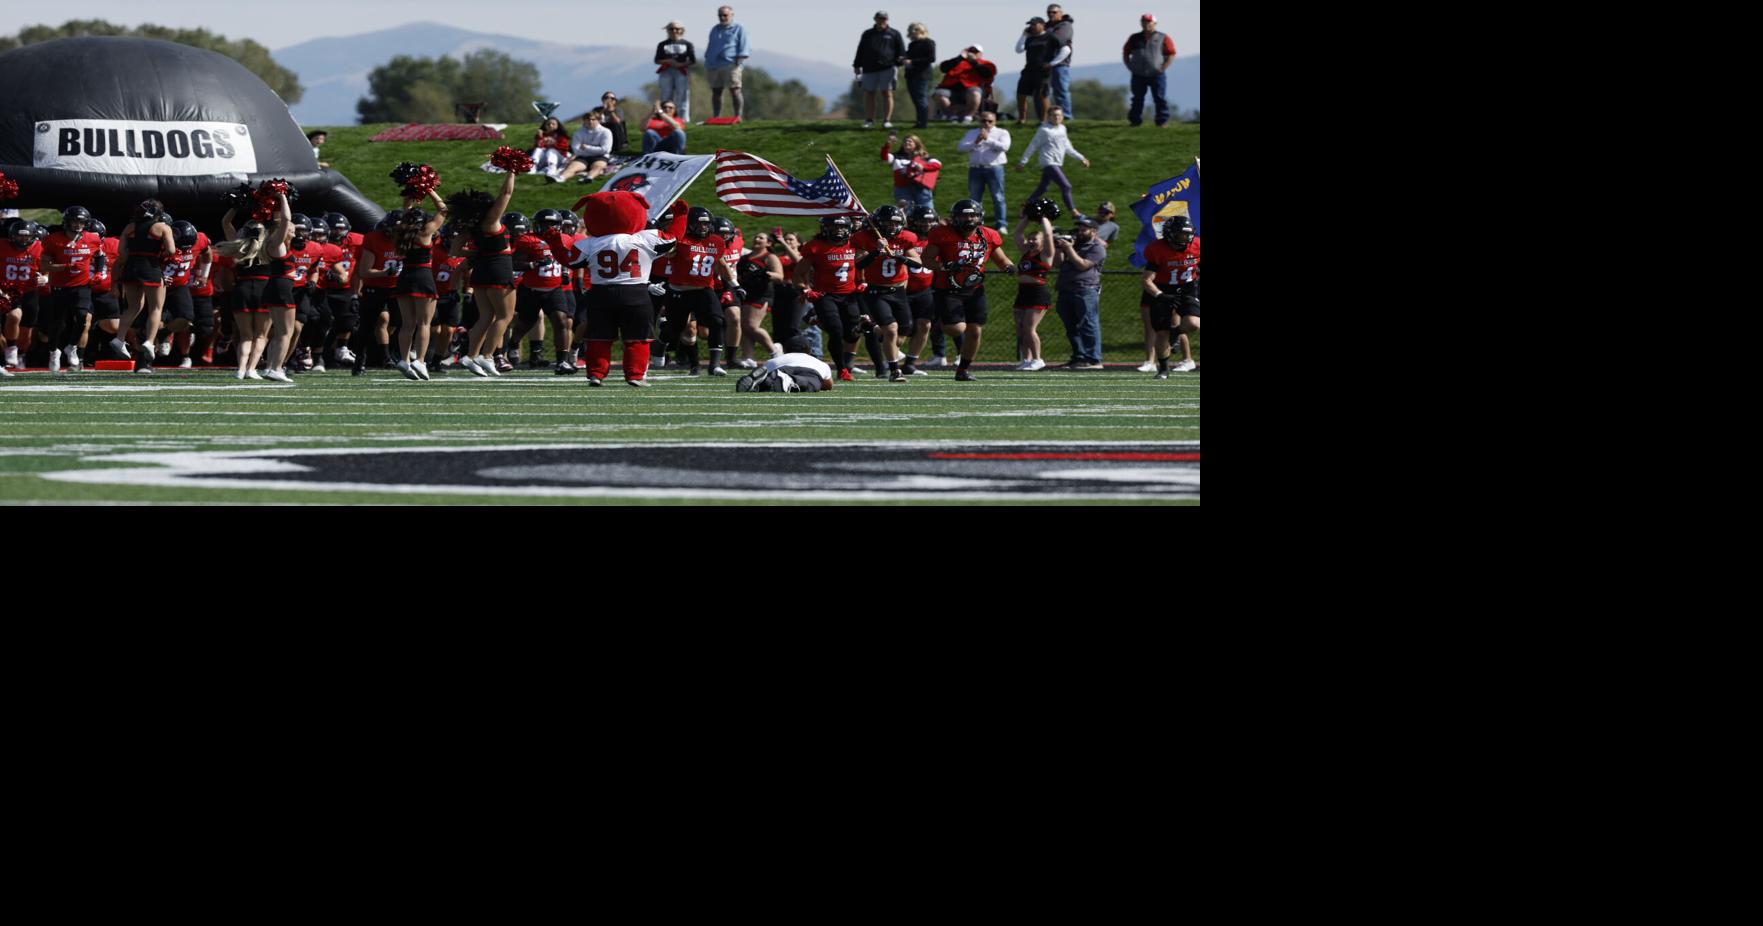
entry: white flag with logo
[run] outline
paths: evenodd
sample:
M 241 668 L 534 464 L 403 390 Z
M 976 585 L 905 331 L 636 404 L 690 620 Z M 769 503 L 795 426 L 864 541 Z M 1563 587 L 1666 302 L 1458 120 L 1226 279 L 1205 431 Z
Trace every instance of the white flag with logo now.
M 617 191 L 641 193 L 650 205 L 648 216 L 652 220 L 682 195 L 685 190 L 714 160 L 713 155 L 686 156 L 655 152 L 635 158 L 628 163 L 601 188 L 600 192 Z

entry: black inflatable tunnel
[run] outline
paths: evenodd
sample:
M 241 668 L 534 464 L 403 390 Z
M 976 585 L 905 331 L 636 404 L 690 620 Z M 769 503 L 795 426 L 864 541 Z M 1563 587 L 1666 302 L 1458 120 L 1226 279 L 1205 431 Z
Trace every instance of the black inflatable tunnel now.
M 31 44 L 0 54 L 0 171 L 19 184 L 20 197 L 3 205 L 22 209 L 84 206 L 118 231 L 137 203 L 148 196 L 164 201 L 167 211 L 216 235 L 226 207 L 223 194 L 240 183 L 282 177 L 300 192 L 293 209 L 312 215 L 334 210 L 348 216 L 356 227 L 372 227 L 385 213 L 336 171 L 319 168 L 307 139 L 281 99 L 260 79 L 233 60 L 218 53 L 158 40 L 118 37 L 85 37 Z

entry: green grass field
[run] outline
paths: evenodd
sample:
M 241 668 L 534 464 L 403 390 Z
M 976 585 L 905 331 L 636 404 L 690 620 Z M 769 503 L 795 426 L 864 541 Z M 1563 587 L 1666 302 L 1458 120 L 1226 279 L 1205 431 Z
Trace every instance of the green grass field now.
M 923 454 L 996 454 L 1026 442 L 1088 452 L 1122 443 L 1178 445 L 1198 457 L 1199 373 L 1177 374 L 1161 383 L 1144 374 L 980 371 L 981 383 L 957 384 L 946 370 L 899 385 L 865 378 L 821 395 L 736 395 L 734 377 L 713 379 L 655 370 L 651 389 L 635 390 L 609 379 L 607 388 L 589 389 L 582 378 L 524 372 L 489 381 L 458 372 L 430 383 L 411 383 L 394 372 L 304 374 L 292 386 L 237 382 L 226 371 L 162 371 L 149 377 L 123 373 L 25 374 L 0 382 L 0 414 L 8 424 L 0 440 L 0 503 L 345 504 L 839 503 L 1197 503 L 1198 462 L 1191 464 L 1192 491 L 1171 498 L 1154 491 L 1070 499 L 1055 491 L 1092 477 L 1062 472 L 1072 466 L 1111 468 L 1117 481 L 1121 463 L 1048 464 L 1056 473 L 1036 472 L 1035 498 L 996 481 L 968 492 L 960 485 L 938 483 L 925 492 L 879 468 L 873 490 L 817 492 L 743 490 L 718 462 L 695 485 L 714 494 L 678 497 L 632 489 L 597 494 L 595 475 L 514 472 L 482 495 L 470 489 L 372 488 L 373 483 L 413 476 L 398 458 L 387 464 L 364 458 L 351 486 L 162 485 L 173 470 L 229 452 L 284 454 L 353 450 L 366 457 L 439 449 L 522 447 L 467 465 L 469 481 L 484 484 L 480 471 L 525 465 L 530 457 L 610 446 L 697 444 L 668 452 L 684 459 L 782 444 L 823 447 L 848 441 L 918 446 Z M 861 462 L 874 452 L 856 447 L 837 454 Z M 821 487 L 812 473 L 800 486 Z

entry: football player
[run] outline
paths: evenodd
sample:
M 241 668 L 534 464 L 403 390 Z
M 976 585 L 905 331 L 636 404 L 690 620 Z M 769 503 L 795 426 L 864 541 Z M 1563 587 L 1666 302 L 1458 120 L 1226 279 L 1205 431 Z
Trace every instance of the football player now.
M 1170 333 L 1173 327 L 1183 335 L 1198 333 L 1200 326 L 1200 240 L 1187 216 L 1175 216 L 1166 220 L 1160 230 L 1160 239 L 1146 247 L 1143 290 L 1151 300 L 1151 321 L 1155 334 L 1157 361 L 1156 380 L 1166 380 L 1170 371 Z M 1176 373 L 1199 369 L 1191 357 L 1191 350 L 1184 336 L 1182 343 L 1183 360 L 1173 368 Z
M 984 282 L 984 266 L 990 260 L 1013 276 L 1017 270 L 1002 252 L 1002 239 L 998 232 L 982 224 L 982 211 L 973 199 L 963 199 L 955 204 L 950 213 L 950 224 L 933 229 L 922 252 L 923 263 L 937 269 L 933 284 L 936 295 L 936 312 L 947 334 L 960 340 L 961 351 L 955 380 L 966 382 L 975 381 L 969 369 L 979 347 L 988 312 Z

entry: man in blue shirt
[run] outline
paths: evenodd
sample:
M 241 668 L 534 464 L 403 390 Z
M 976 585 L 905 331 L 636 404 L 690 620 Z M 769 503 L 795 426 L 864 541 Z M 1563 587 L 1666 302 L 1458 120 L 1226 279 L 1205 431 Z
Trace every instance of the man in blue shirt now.
M 713 116 L 720 117 L 722 109 L 722 94 L 725 87 L 731 91 L 734 117 L 738 119 L 742 116 L 743 104 L 741 73 L 743 64 L 750 54 L 749 44 L 743 27 L 733 22 L 732 7 L 724 5 L 718 9 L 718 23 L 710 30 L 704 61 L 712 92 Z

